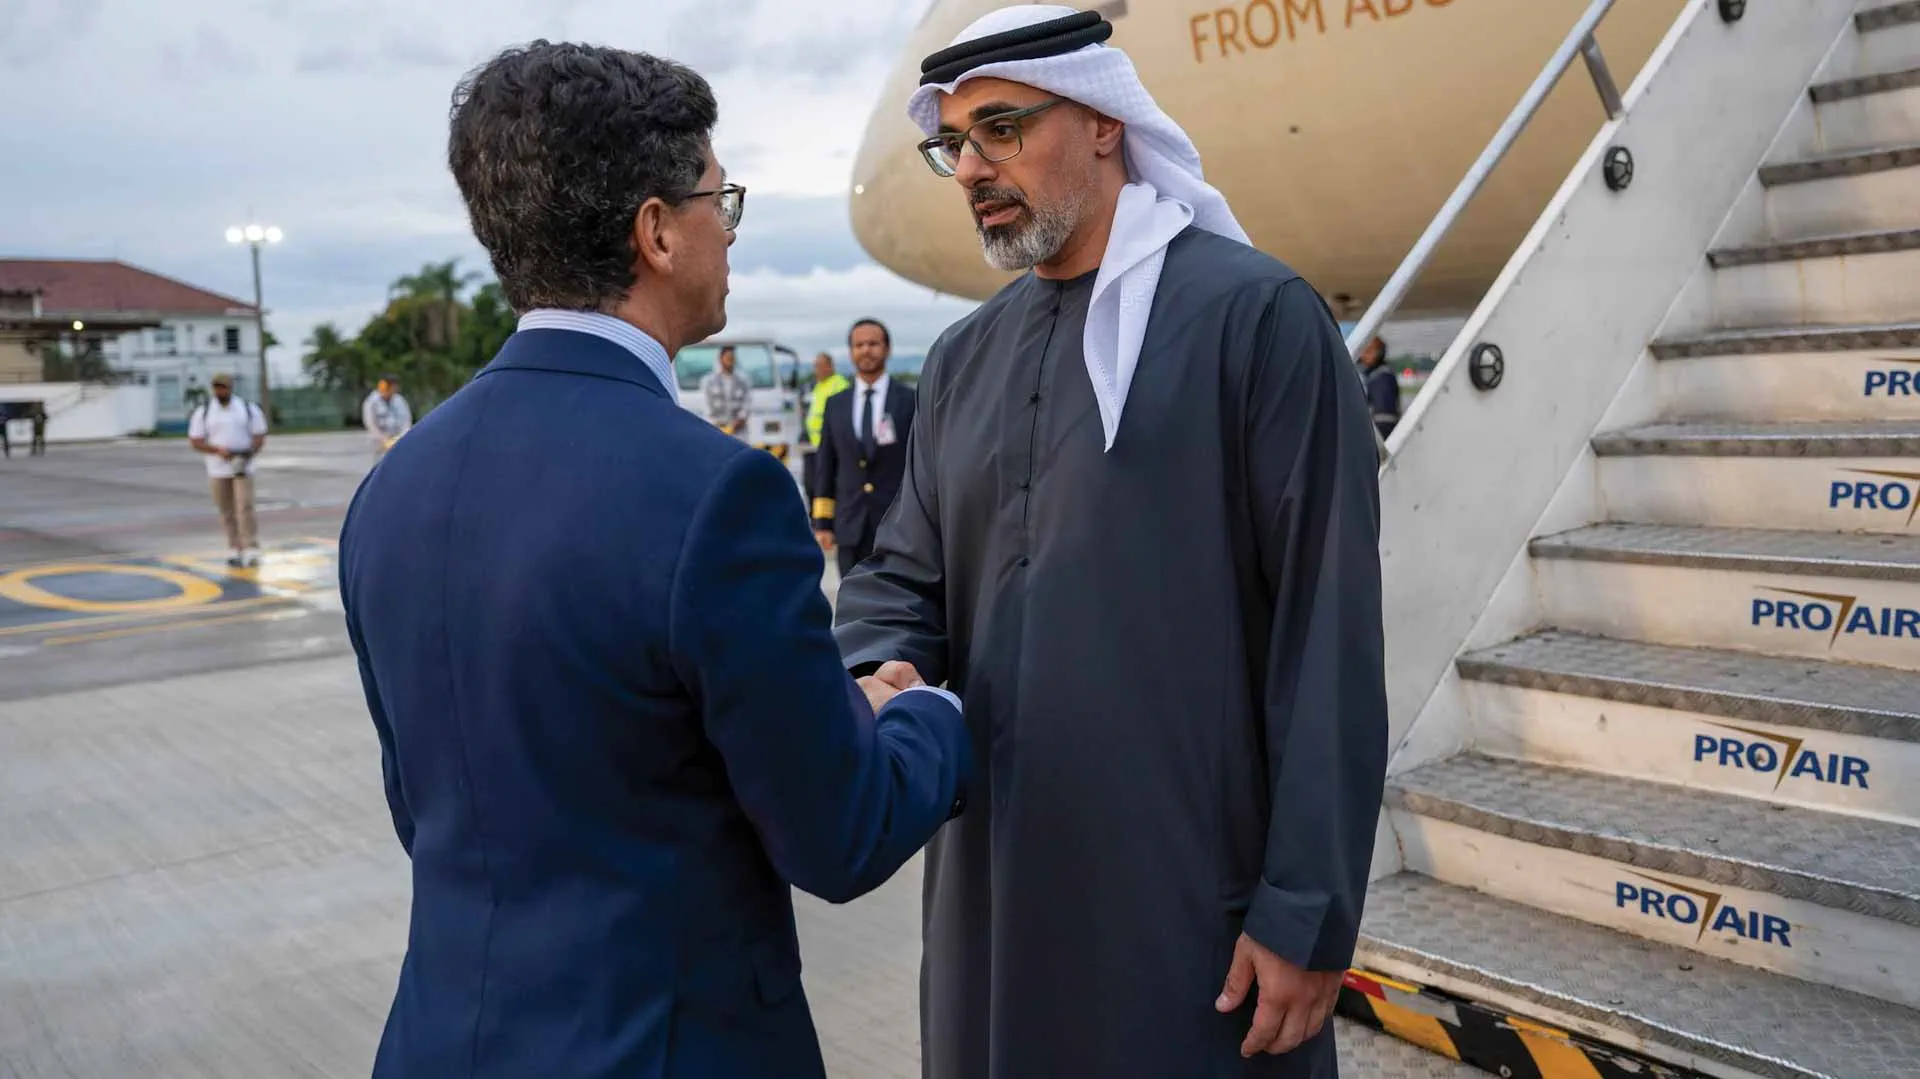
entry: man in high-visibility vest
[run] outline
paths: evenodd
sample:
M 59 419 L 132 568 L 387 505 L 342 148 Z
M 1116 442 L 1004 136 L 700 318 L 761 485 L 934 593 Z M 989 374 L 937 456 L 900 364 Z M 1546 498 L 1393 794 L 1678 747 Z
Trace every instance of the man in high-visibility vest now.
M 805 426 L 806 436 L 803 460 L 803 481 L 807 492 L 814 490 L 814 475 L 818 448 L 820 444 L 826 401 L 833 395 L 849 388 L 851 382 L 834 368 L 831 356 L 821 351 L 814 360 L 814 384 Z

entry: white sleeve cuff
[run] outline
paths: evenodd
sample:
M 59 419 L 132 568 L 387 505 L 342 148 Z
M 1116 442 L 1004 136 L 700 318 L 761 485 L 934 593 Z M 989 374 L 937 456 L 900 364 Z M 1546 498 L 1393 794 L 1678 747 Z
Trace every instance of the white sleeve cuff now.
M 931 692 L 939 695 L 948 701 L 956 710 L 965 713 L 961 702 L 957 695 L 948 690 L 938 687 L 922 685 L 914 687 L 901 691 L 902 694 L 919 691 Z

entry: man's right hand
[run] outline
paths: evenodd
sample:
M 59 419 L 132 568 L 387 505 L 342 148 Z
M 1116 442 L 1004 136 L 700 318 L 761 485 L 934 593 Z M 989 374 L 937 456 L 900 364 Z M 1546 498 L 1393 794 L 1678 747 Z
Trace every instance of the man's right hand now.
M 835 547 L 834 536 L 831 530 L 815 530 L 815 538 L 823 552 L 831 553 Z

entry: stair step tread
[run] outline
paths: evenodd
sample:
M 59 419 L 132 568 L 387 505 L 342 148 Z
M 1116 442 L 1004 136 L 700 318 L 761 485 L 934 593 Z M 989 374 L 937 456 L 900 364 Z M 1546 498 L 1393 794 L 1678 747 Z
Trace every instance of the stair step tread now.
M 1920 228 L 1875 230 L 1822 236 L 1798 240 L 1717 249 L 1709 252 L 1708 261 L 1715 268 L 1729 268 L 1748 265 L 1806 259 L 1890 253 L 1920 248 Z M 1915 85 L 1920 87 L 1920 69 L 1914 69 Z
M 1359 961 L 1389 959 L 1644 1039 L 1647 1043 L 1740 1068 L 1770 1079 L 1907 1079 L 1920 1073 L 1920 1012 L 1877 999 L 1717 959 L 1406 873 L 1375 882 L 1368 888 Z
M 1856 30 L 1860 32 L 1872 32 L 1911 23 L 1920 22 L 1920 0 L 1902 0 L 1902 2 L 1862 10 L 1855 15 Z
M 1788 162 L 1762 166 L 1758 175 L 1761 185 L 1769 187 L 1920 166 L 1920 143 L 1901 143 L 1892 145 L 1820 155 Z
M 1728 886 L 1737 886 L 1920 926 L 1920 828 L 1851 815 L 1759 802 L 1749 798 L 1553 766 L 1462 754 L 1389 779 L 1387 802 L 1394 808 L 1508 837 Z
M 1461 676 L 1472 680 L 1807 729 L 1905 741 L 1920 741 L 1920 672 L 1701 648 L 1677 647 L 1549 630 L 1461 656 L 1457 663 Z
M 1590 442 L 1597 456 L 1695 455 L 1725 456 L 1850 457 L 1920 457 L 1920 419 L 1795 422 L 1680 422 L 1656 424 L 1596 435 Z M 1920 365 L 1916 365 L 1915 375 L 1920 378 Z
M 1895 92 L 1920 86 L 1920 66 L 1900 70 L 1859 75 L 1816 84 L 1810 87 L 1811 100 L 1816 103 L 1827 103 L 1880 93 Z
M 1877 349 L 1920 349 L 1920 322 L 1831 325 L 1803 325 L 1725 330 L 1678 338 L 1656 340 L 1649 346 L 1656 358 L 1664 359 L 1794 352 L 1838 352 Z
M 1592 560 L 1711 569 L 1767 572 L 1899 581 L 1920 581 L 1920 536 L 1610 523 L 1586 527 L 1533 540 L 1529 550 L 1534 557 Z

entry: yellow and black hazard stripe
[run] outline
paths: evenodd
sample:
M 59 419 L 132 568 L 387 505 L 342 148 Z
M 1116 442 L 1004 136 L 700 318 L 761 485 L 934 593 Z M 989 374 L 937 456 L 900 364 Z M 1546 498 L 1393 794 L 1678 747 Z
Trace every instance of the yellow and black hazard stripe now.
M 1496 1075 L 1516 1079 L 1707 1079 L 1703 1074 L 1609 1046 L 1513 1014 L 1505 1010 L 1356 968 L 1347 971 L 1336 1010 L 1341 1016 Z

